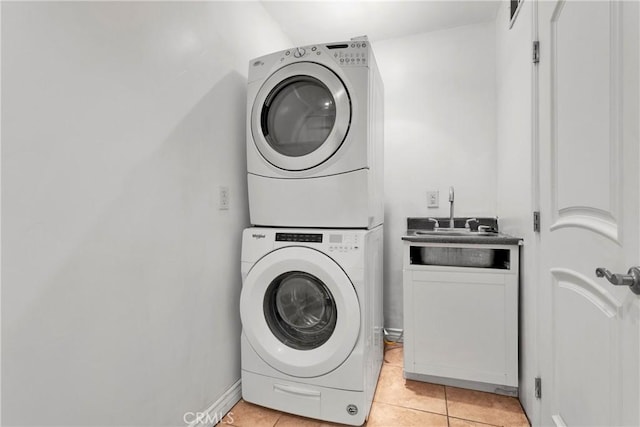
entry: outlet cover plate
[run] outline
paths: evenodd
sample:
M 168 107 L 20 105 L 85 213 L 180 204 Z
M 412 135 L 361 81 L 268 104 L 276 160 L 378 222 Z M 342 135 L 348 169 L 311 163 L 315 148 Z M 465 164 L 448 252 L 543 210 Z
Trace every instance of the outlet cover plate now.
M 427 191 L 427 207 L 430 208 L 435 208 L 439 207 L 439 191 Z
M 229 210 L 229 187 L 227 186 L 220 186 L 219 189 L 219 210 Z

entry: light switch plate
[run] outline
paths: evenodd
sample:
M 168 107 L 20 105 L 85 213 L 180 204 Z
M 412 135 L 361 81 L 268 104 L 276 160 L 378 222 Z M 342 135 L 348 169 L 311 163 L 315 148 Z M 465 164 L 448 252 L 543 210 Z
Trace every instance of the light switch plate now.
M 427 191 L 427 207 L 430 208 L 435 208 L 439 207 L 439 191 Z

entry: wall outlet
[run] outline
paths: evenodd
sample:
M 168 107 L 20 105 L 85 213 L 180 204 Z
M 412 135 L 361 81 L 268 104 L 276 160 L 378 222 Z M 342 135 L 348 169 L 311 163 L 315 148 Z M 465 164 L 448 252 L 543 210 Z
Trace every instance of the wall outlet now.
M 439 207 L 439 191 L 427 191 L 427 207 L 430 208 L 435 208 Z
M 219 189 L 219 210 L 228 210 L 229 208 L 229 187 L 225 186 L 220 186 Z

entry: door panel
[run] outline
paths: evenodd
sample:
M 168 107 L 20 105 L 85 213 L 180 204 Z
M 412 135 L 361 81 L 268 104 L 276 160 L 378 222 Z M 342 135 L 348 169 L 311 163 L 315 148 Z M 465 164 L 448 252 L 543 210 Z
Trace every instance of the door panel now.
M 620 9 L 616 3 L 596 2 L 568 2 L 558 3 L 551 20 L 550 34 L 551 70 L 552 156 L 550 160 L 555 184 L 552 188 L 552 199 L 553 227 L 582 227 L 617 240 L 620 191 L 618 170 L 620 163 L 619 134 L 620 121 L 619 108 L 615 108 L 620 100 L 619 38 L 614 33 L 620 30 L 618 19 Z
M 619 347 L 615 330 L 619 305 L 602 286 L 590 279 L 570 270 L 554 269 L 551 273 L 553 277 L 553 294 L 552 299 L 554 328 L 552 328 L 554 381 L 551 391 L 558 409 L 553 415 L 556 425 L 591 425 L 604 426 L 609 424 L 619 399 L 619 388 L 615 387 L 619 380 L 607 370 L 597 368 L 617 365 Z
M 538 66 L 539 120 L 539 166 L 541 215 L 539 321 L 542 392 L 542 424 L 564 426 L 640 425 L 640 374 L 640 298 L 627 287 L 615 286 L 595 276 L 595 268 L 604 267 L 615 273 L 626 273 L 631 266 L 640 264 L 639 241 L 640 233 L 638 151 L 638 83 L 639 77 L 638 2 L 609 1 L 538 1 L 538 23 L 541 58 Z

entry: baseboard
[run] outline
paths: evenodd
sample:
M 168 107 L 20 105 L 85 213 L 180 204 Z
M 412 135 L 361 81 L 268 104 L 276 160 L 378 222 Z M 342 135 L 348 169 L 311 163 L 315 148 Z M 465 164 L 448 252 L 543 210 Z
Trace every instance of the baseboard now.
M 241 380 L 238 380 L 215 402 L 208 408 L 197 414 L 194 414 L 194 420 L 188 424 L 188 427 L 211 427 L 219 423 L 223 418 L 241 398 L 242 394 L 241 389 Z

